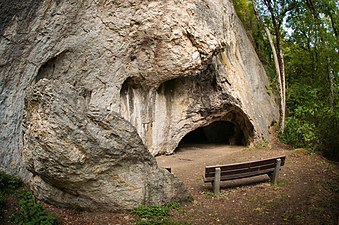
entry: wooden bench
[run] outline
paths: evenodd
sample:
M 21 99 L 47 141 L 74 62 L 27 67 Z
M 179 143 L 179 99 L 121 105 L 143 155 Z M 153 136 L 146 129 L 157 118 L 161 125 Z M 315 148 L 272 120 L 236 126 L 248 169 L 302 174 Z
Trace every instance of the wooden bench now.
M 220 194 L 220 181 L 223 181 L 236 179 L 249 177 L 266 174 L 270 177 L 272 183 L 276 184 L 280 167 L 284 165 L 286 156 L 282 156 L 263 160 L 232 164 L 211 166 L 205 167 L 205 171 L 204 182 L 206 183 L 211 181 L 213 188 L 215 194 Z

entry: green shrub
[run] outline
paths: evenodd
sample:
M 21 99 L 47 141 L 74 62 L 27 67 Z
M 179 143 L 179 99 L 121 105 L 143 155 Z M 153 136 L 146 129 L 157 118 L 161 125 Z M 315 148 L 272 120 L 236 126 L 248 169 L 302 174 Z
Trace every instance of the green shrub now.
M 169 208 L 166 206 L 141 206 L 134 209 L 134 212 L 138 217 L 143 218 L 162 218 L 169 215 Z
M 18 178 L 14 176 L 12 176 L 0 171 L 0 190 L 3 192 L 9 192 L 13 191 L 18 188 L 22 186 L 23 185 L 23 181 Z
M 326 185 L 328 189 L 335 193 L 339 193 L 339 181 L 337 180 L 330 180 L 326 182 Z
M 13 193 L 15 190 L 23 185 L 23 183 L 20 179 L 13 176 L 7 174 L 1 171 L 0 172 L 0 209 L 4 207 L 5 205 L 5 198 L 6 194 Z
M 16 223 L 24 225 L 32 225 L 39 224 L 50 225 L 59 224 L 60 222 L 59 220 L 44 209 L 41 205 L 36 203 L 33 195 L 32 192 L 28 191 L 23 191 L 21 194 L 21 200 L 19 201 L 20 209 L 20 213 L 16 216 L 15 221 Z
M 296 148 L 300 148 L 304 147 L 308 149 L 309 150 L 313 150 L 315 146 L 317 141 L 317 137 L 315 131 L 315 125 L 311 123 L 308 123 L 308 121 L 298 119 L 298 118 L 293 117 L 289 117 L 286 121 L 285 129 L 284 134 L 280 136 L 281 140 L 285 143 L 289 144 Z
M 171 209 L 179 209 L 181 206 L 182 205 L 178 202 L 175 201 L 168 203 L 166 206 Z
M 167 217 L 170 216 L 170 209 L 178 209 L 181 205 L 177 202 L 172 202 L 168 204 L 163 206 L 140 206 L 134 209 L 134 214 L 138 216 L 137 224 L 140 225 L 173 225 L 178 224 L 171 221 L 169 221 Z
M 16 177 L 12 176 L 0 171 L 0 209 L 5 206 L 5 197 L 8 195 L 14 195 L 17 199 L 16 194 L 20 200 L 19 199 L 20 210 L 19 214 L 14 217 L 15 223 L 22 225 L 39 225 L 37 224 L 49 225 L 60 224 L 59 220 L 44 209 L 41 205 L 36 203 L 33 195 L 31 191 L 24 190 L 20 192 L 17 189 L 23 186 L 23 181 Z

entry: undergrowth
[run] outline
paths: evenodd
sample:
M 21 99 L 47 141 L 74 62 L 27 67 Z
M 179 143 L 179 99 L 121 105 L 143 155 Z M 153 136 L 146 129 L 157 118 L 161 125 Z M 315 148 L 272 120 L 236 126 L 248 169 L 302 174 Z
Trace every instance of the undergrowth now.
M 176 209 L 180 208 L 180 204 L 176 202 L 171 202 L 171 203 L 161 206 L 140 206 L 134 209 L 134 214 L 138 217 L 137 220 L 137 224 L 140 225 L 179 225 L 183 223 L 180 223 L 174 222 L 169 219 L 170 213 L 170 209 Z
M 327 188 L 331 191 L 335 193 L 339 193 L 339 181 L 337 180 L 328 180 L 326 183 Z
M 59 219 L 55 217 L 51 214 L 41 205 L 36 202 L 34 196 L 32 192 L 23 187 L 23 181 L 13 176 L 0 172 L 0 209 L 6 207 L 6 196 L 12 195 L 19 201 L 20 211 L 14 215 L 13 220 L 16 224 L 25 225 L 36 225 L 40 224 L 47 225 L 51 225 L 60 224 Z
M 23 182 L 19 179 L 13 176 L 7 174 L 0 171 L 0 209 L 4 207 L 5 205 L 5 198 L 6 194 L 10 194 L 14 192 L 16 189 L 20 188 L 23 184 Z
M 21 224 L 28 224 L 26 225 L 35 224 L 44 224 L 49 225 L 60 224 L 60 221 L 46 210 L 47 209 L 44 209 L 42 205 L 36 203 L 35 199 L 31 191 L 29 191 L 25 190 L 21 192 L 20 197 L 19 206 L 20 204 L 20 213 L 16 216 L 15 221 L 16 223 Z

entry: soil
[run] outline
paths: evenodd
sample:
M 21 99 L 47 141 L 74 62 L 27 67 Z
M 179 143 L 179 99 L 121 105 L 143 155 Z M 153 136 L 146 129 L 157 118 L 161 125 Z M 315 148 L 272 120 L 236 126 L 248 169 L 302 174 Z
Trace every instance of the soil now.
M 173 220 L 194 224 L 338 224 L 339 200 L 339 195 L 329 188 L 330 183 L 337 183 L 339 175 L 338 166 L 315 154 L 310 156 L 304 149 L 290 150 L 282 148 L 277 149 L 261 148 L 253 149 L 249 148 L 226 146 L 197 145 L 193 146 L 187 146 L 172 156 L 162 156 L 157 158 L 159 165 L 172 168 L 172 172 L 183 181 L 192 193 L 194 200 L 192 204 L 187 204 L 179 210 L 173 213 Z M 214 196 L 211 183 L 204 183 L 202 176 L 205 166 L 212 165 L 242 162 L 264 159 L 283 155 L 287 156 L 286 161 L 279 174 L 279 181 L 277 185 L 272 185 L 267 175 L 231 181 L 221 182 L 221 196 Z
M 339 165 L 331 162 L 316 154 L 309 154 L 303 149 L 292 150 L 282 146 L 255 148 L 250 148 L 235 146 L 231 146 L 195 144 L 181 147 L 173 155 L 165 156 L 160 156 L 156 158 L 160 167 L 171 167 L 172 173 L 182 180 L 193 196 L 193 202 L 185 203 L 178 209 L 172 210 L 170 219 L 181 224 L 274 224 L 338 224 L 339 202 Z M 271 184 L 267 175 L 231 181 L 221 182 L 221 195 L 217 196 L 213 194 L 211 183 L 203 183 L 204 166 L 250 161 L 269 158 L 286 154 L 286 161 L 280 172 L 277 186 Z M 124 213 L 120 214 L 106 213 L 81 212 L 73 210 L 56 208 L 50 205 L 44 204 L 49 211 L 61 218 L 63 224 L 135 224 L 136 218 L 132 213 Z M 11 214 L 11 209 L 3 211 Z M 6 220 L 2 224 L 12 224 Z

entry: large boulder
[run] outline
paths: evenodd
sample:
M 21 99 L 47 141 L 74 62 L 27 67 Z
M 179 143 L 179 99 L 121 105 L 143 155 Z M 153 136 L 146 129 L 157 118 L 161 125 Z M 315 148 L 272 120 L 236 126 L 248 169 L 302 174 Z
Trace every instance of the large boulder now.
M 189 195 L 184 185 L 167 170 L 158 168 L 155 159 L 149 152 L 143 144 L 135 129 L 130 123 L 114 112 L 94 112 L 88 111 L 85 98 L 79 95 L 77 90 L 69 84 L 63 84 L 59 81 L 51 81 L 44 79 L 38 82 L 26 97 L 23 123 L 24 131 L 24 147 L 23 156 L 26 167 L 34 174 L 31 183 L 37 197 L 58 205 L 91 210 L 119 211 L 125 209 L 132 209 L 141 204 L 155 205 L 164 204 L 174 200 L 178 201 L 187 200 Z

